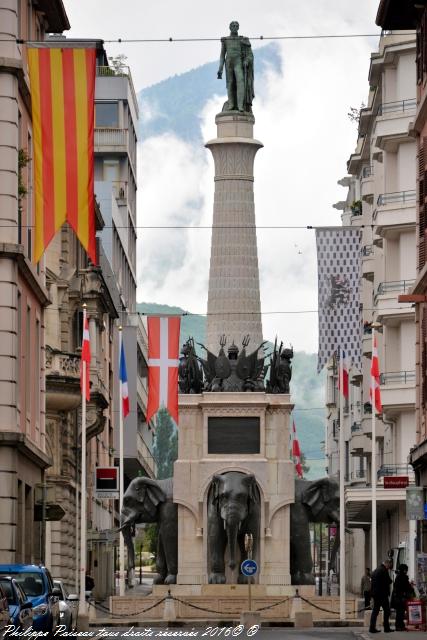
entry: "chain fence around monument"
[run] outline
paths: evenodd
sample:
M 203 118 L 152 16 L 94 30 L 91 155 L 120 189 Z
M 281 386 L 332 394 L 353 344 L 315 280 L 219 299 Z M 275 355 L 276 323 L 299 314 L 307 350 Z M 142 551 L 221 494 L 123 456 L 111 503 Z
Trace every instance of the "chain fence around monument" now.
M 218 615 L 223 616 L 224 612 L 197 605 L 172 595 L 169 589 L 168 595 L 160 599 L 151 605 L 137 612 L 121 614 L 117 613 L 112 613 L 109 608 L 105 606 L 102 602 L 93 599 L 88 602 L 89 606 L 105 614 L 112 619 L 125 619 L 144 614 L 160 605 L 166 601 L 171 600 L 179 603 L 185 606 L 207 613 L 212 613 Z M 274 603 L 253 609 L 254 612 L 260 612 L 269 610 L 287 602 L 291 603 L 295 600 L 300 600 L 315 609 L 335 616 L 339 616 L 340 612 L 336 610 L 326 608 L 312 602 L 306 598 L 300 595 L 297 588 L 295 596 L 288 596 Z M 366 606 L 358 609 L 347 610 L 347 615 L 357 615 L 369 609 Z

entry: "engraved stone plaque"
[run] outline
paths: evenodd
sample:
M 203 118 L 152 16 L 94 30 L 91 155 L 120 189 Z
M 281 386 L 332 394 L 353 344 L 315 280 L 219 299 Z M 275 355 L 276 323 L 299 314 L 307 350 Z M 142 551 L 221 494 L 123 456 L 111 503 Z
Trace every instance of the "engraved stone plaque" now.
M 208 454 L 256 454 L 260 453 L 260 421 L 259 417 L 208 417 Z

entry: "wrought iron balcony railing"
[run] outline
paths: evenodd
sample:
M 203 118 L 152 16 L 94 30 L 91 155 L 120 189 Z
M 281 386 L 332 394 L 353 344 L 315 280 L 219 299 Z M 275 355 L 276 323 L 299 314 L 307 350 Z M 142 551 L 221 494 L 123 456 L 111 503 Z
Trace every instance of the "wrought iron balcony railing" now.
M 387 113 L 399 112 L 403 112 L 413 110 L 416 108 L 416 98 L 397 101 L 383 103 L 379 105 L 377 115 L 383 115 Z
M 362 427 L 361 422 L 354 422 L 351 426 L 351 432 L 353 433 L 357 433 L 362 431 Z
M 404 383 L 402 384 L 413 383 L 415 380 L 415 371 L 401 371 L 397 372 L 381 373 L 380 376 L 380 384 L 383 385 Z
M 376 295 L 382 295 L 389 292 L 396 292 L 403 293 L 407 292 L 411 289 L 414 284 L 415 280 L 411 279 L 412 280 L 404 280 L 383 282 L 379 283 L 377 290 Z
M 405 190 L 407 191 L 402 191 L 386 193 L 381 194 L 378 196 L 377 203 L 378 206 L 382 206 L 387 204 L 398 203 L 414 202 L 416 199 L 416 190 Z
M 373 255 L 374 251 L 374 248 L 372 244 L 368 245 L 364 245 L 362 249 L 362 255 L 365 257 Z
M 379 479 L 385 476 L 409 476 L 410 480 L 414 478 L 414 471 L 412 466 L 408 464 L 400 463 L 402 464 L 389 464 L 381 465 L 377 472 L 377 478 Z

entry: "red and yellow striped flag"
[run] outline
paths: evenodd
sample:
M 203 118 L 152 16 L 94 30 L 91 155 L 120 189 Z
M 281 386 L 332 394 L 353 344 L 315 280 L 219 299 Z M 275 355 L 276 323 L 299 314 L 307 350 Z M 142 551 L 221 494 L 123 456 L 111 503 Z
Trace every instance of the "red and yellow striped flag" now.
M 44 48 L 29 48 L 28 56 L 32 101 L 35 202 L 35 228 L 34 261 L 38 261 L 59 228 L 67 220 L 92 261 L 96 265 L 94 197 L 94 102 L 96 53 L 95 49 Z

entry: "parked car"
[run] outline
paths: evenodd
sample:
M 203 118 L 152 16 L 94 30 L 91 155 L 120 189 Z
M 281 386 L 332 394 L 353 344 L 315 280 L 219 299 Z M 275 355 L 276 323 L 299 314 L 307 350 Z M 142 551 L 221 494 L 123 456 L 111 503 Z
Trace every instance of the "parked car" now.
M 68 594 L 62 580 L 54 579 L 54 587 L 60 590 L 61 594 L 59 602 L 60 616 L 60 624 L 66 626 L 66 630 L 70 631 L 76 628 L 77 622 L 78 610 L 79 596 L 75 594 Z
M 34 615 L 32 605 L 22 588 L 16 580 L 16 579 L 9 576 L 0 576 L 0 585 L 3 589 L 7 597 L 10 617 L 13 625 L 23 631 L 32 626 Z
M 0 632 L 4 631 L 6 627 L 12 623 L 10 616 L 9 610 L 9 606 L 7 596 L 0 583 Z
M 61 592 L 55 589 L 51 575 L 47 568 L 41 565 L 11 564 L 0 564 L 0 574 L 13 577 L 22 588 L 28 600 L 33 605 L 33 622 L 32 626 L 35 631 L 43 631 L 52 632 L 59 623 L 59 599 Z

